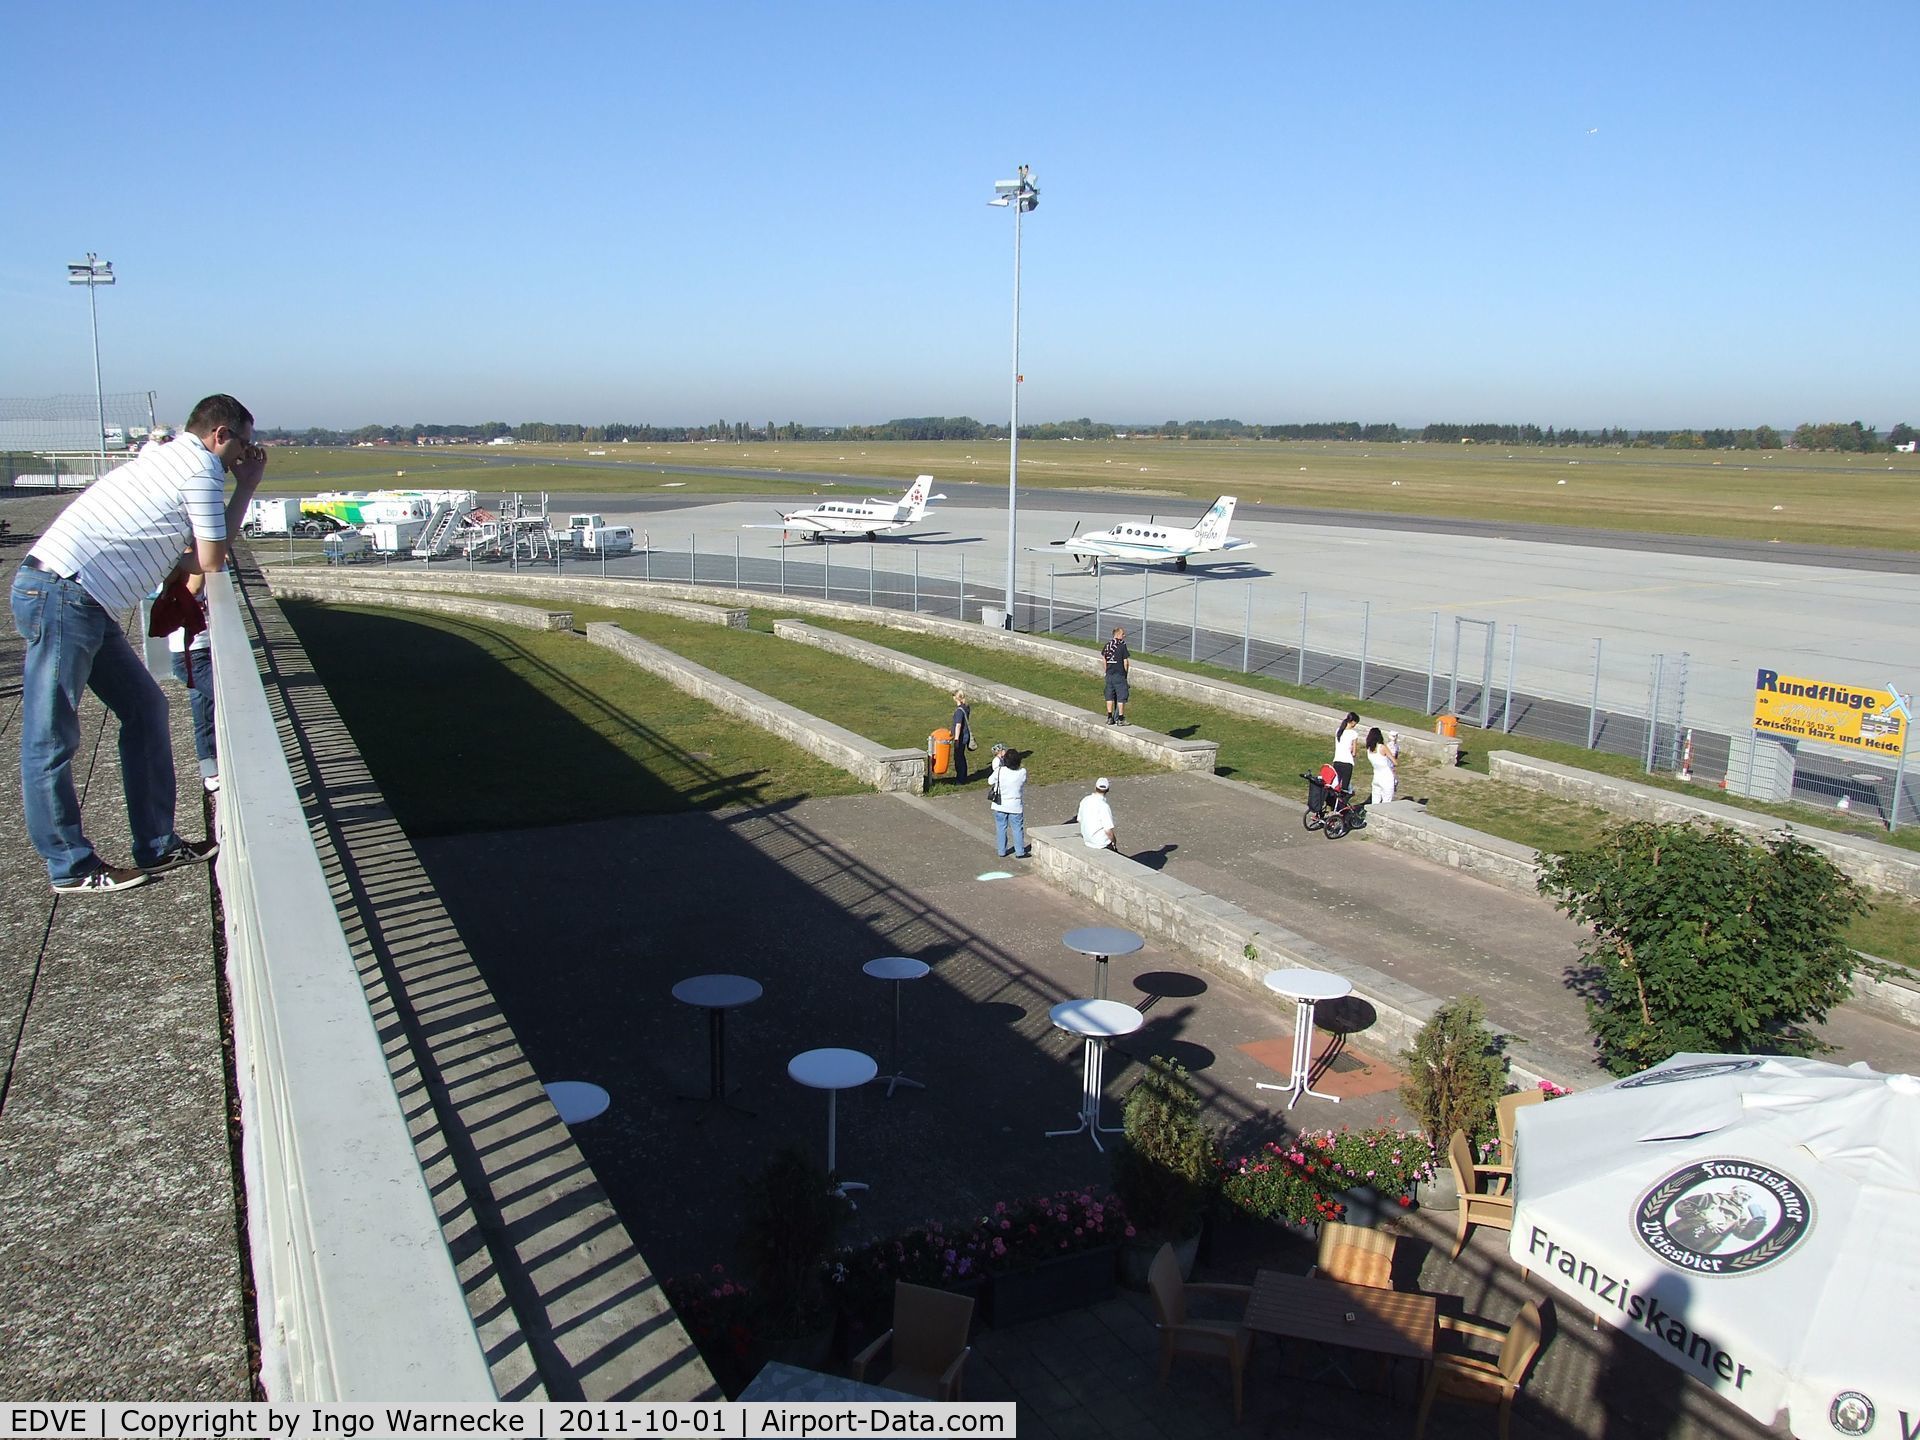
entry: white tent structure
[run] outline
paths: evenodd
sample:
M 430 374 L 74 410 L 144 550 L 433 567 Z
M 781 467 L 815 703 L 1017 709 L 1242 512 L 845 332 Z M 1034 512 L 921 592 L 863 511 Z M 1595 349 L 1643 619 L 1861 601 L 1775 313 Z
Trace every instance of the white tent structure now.
M 1683 1054 L 1635 1077 L 1518 1112 L 1512 1258 L 1587 1310 L 1638 1340 L 1761 1421 L 1772 1422 L 1783 1407 L 1798 1438 L 1881 1435 L 1920 1440 L 1920 1078 L 1793 1058 Z

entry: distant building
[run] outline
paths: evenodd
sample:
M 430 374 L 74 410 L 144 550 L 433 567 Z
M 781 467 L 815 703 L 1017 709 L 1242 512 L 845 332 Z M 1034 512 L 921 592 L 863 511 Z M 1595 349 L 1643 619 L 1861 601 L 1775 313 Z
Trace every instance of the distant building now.
M 1920 441 L 1911 440 L 1903 443 L 1898 444 L 1893 447 L 1895 451 L 1903 453 L 1917 453 L 1917 447 L 1920 447 Z

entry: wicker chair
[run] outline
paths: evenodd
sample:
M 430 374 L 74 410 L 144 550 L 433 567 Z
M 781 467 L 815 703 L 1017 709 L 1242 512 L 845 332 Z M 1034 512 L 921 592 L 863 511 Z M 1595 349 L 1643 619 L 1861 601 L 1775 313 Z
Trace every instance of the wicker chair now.
M 1453 1257 L 1457 1258 L 1475 1224 L 1507 1231 L 1512 1229 L 1515 1199 L 1510 1190 L 1504 1194 L 1494 1192 L 1493 1185 L 1504 1182 L 1510 1187 L 1513 1167 L 1474 1162 L 1469 1141 L 1463 1131 L 1455 1129 L 1449 1142 L 1448 1157 L 1459 1193 L 1458 1232 Z
M 1329 1221 L 1320 1227 L 1317 1264 L 1307 1273 L 1343 1283 L 1382 1289 L 1393 1289 L 1392 1273 L 1397 1239 L 1392 1233 Z
M 970 1351 L 968 1340 L 974 1308 L 974 1298 L 896 1281 L 892 1328 L 874 1341 L 852 1360 L 853 1379 L 866 1382 L 868 1367 L 891 1341 L 893 1366 L 878 1383 L 884 1387 L 939 1401 L 961 1400 L 962 1371 Z
M 1497 1102 L 1496 1111 L 1501 1161 L 1510 1167 L 1517 1164 L 1516 1137 L 1517 1114 L 1520 1109 L 1542 1102 L 1547 1098 L 1546 1092 L 1536 1087 L 1503 1095 Z M 1494 1194 L 1507 1194 L 1511 1187 L 1510 1178 L 1502 1177 L 1491 1188 Z
M 1541 1346 L 1542 1320 L 1538 1302 L 1529 1301 L 1520 1311 L 1510 1329 L 1504 1330 L 1442 1315 L 1438 1321 L 1441 1336 L 1468 1335 L 1501 1343 L 1497 1358 L 1490 1360 L 1463 1350 L 1437 1349 L 1425 1383 L 1416 1424 L 1415 1440 L 1421 1440 L 1434 1399 L 1441 1394 L 1454 1399 L 1498 1405 L 1500 1440 L 1509 1440 L 1512 1402 Z
M 1236 1425 L 1242 1420 L 1244 1371 L 1254 1336 L 1239 1317 L 1229 1321 L 1194 1319 L 1188 1313 L 1188 1299 L 1195 1295 L 1238 1301 L 1241 1318 L 1251 1297 L 1251 1286 L 1183 1282 L 1171 1244 L 1163 1244 L 1150 1265 L 1148 1280 L 1161 1341 L 1160 1383 L 1165 1386 L 1175 1354 L 1218 1357 L 1227 1361 L 1232 1377 Z

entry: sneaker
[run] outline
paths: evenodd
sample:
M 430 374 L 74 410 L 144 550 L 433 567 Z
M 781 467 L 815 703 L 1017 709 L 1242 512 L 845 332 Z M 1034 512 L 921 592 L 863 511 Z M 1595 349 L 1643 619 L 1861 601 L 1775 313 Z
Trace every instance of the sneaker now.
M 143 870 L 103 866 L 85 875 L 67 881 L 53 882 L 51 888 L 56 895 L 104 893 L 134 888 L 147 883 L 151 876 Z
M 149 876 L 192 865 L 211 862 L 218 855 L 219 845 L 217 840 L 210 839 L 202 842 L 181 841 L 167 851 L 155 862 L 140 867 L 141 871 Z

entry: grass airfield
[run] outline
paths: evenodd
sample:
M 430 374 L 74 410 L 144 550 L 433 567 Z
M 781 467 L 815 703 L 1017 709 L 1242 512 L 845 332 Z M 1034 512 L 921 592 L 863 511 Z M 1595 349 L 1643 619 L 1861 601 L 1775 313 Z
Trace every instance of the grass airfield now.
M 1920 456 L 1768 451 L 1697 451 L 1341 442 L 1172 441 L 1158 440 L 1025 442 L 1020 449 L 1021 481 L 1036 488 L 1091 490 L 1118 496 L 1207 500 L 1222 492 L 1237 494 L 1243 506 L 1299 507 L 1602 528 L 1624 531 L 1904 551 L 1920 550 Z M 885 490 L 922 472 L 948 484 L 1005 485 L 1008 447 L 1002 442 L 579 443 L 560 445 L 350 448 L 274 447 L 266 488 L 269 492 L 418 485 L 493 491 L 696 495 L 762 493 L 792 482 L 797 493 L 812 493 L 829 475 L 843 491 Z M 758 472 L 752 478 L 722 473 L 728 469 Z

